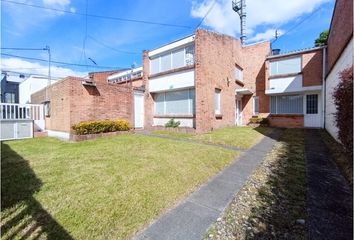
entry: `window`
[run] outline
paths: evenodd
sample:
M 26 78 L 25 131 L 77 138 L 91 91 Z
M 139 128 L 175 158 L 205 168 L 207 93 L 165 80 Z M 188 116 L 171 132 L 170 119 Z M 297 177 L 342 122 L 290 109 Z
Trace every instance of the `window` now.
M 44 101 L 44 109 L 45 115 L 46 117 L 50 117 L 51 112 L 51 108 L 50 101 L 46 101 L 45 103 Z
M 306 114 L 317 114 L 318 112 L 318 95 L 316 94 L 312 94 L 314 95 L 306 95 Z
M 254 112 L 253 110 L 254 115 L 258 115 L 259 113 L 259 97 L 258 96 L 254 96 L 253 98 L 254 104 Z
M 16 99 L 15 101 L 15 93 L 5 93 L 4 97 L 5 95 L 5 103 L 15 103 Z
M 154 95 L 155 105 L 155 115 L 172 115 L 195 114 L 195 94 L 194 89 L 188 89 L 186 90 L 174 91 L 161 93 L 157 93 Z
M 194 44 L 192 45 L 188 45 L 188 46 L 173 50 L 174 51 L 169 51 L 159 56 L 150 59 L 150 70 L 151 74 L 155 74 L 161 72 L 167 71 L 173 69 L 180 68 L 185 66 L 189 66 L 194 64 L 194 48 L 195 50 Z
M 285 74 L 297 73 L 301 72 L 301 57 L 299 56 L 300 57 L 296 57 L 279 60 L 275 60 L 270 62 L 270 76 Z
M 303 114 L 303 96 L 301 95 L 282 95 L 280 96 L 271 96 L 271 113 L 274 114 Z
M 215 89 L 215 114 L 221 114 L 221 90 L 219 89 Z
M 243 70 L 240 68 L 236 67 L 235 72 L 235 78 L 236 80 L 243 81 Z

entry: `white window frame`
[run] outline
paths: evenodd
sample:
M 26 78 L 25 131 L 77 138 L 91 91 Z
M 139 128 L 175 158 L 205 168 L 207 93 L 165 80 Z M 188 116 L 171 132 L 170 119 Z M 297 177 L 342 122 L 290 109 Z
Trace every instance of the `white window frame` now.
M 302 60 L 302 56 L 293 56 L 291 57 L 283 58 L 272 60 L 269 63 L 269 76 L 273 76 L 289 74 L 294 74 L 298 73 L 302 71 L 302 67 L 303 63 Z M 298 72 L 284 73 L 279 73 L 279 62 L 282 61 L 288 60 L 291 59 L 300 59 L 300 70 Z M 272 74 L 272 66 L 276 65 L 276 74 Z
M 184 65 L 181 67 L 191 66 L 194 64 L 195 60 L 195 47 L 194 42 L 193 44 L 189 44 L 181 47 L 172 49 L 155 57 L 152 58 L 155 59 L 159 59 L 158 62 L 158 72 L 152 73 L 152 70 L 151 65 L 153 64 L 150 64 L 150 73 L 152 74 L 156 74 L 167 71 L 172 70 L 177 68 L 173 68 L 173 58 L 172 54 L 177 51 L 183 48 L 184 55 L 183 53 L 184 61 L 183 59 Z M 170 69 L 168 70 L 161 71 L 161 58 L 168 55 L 170 56 Z M 193 58 L 193 64 L 191 64 L 187 63 L 186 49 L 192 46 L 194 47 Z M 150 61 L 152 60 L 151 58 Z
M 306 109 L 304 109 L 304 103 L 306 100 L 303 95 L 298 95 L 299 94 L 295 95 L 275 95 L 270 97 L 274 97 L 276 98 L 275 105 L 275 113 L 274 113 L 271 111 L 272 107 L 272 100 L 270 99 L 270 107 L 269 111 L 270 109 L 270 114 L 277 115 L 289 115 L 304 114 L 304 111 L 306 111 Z M 302 112 L 300 113 L 279 113 L 278 110 L 278 97 L 282 97 L 283 96 L 297 96 L 301 97 L 302 105 L 301 103 L 302 108 Z
M 239 81 L 243 82 L 243 69 L 237 66 L 235 68 L 235 79 Z
M 156 113 L 156 102 L 154 99 L 154 115 L 193 115 L 195 114 L 195 110 L 194 105 L 195 99 L 193 99 L 192 99 L 191 95 L 191 91 L 195 91 L 195 89 L 194 88 L 191 88 L 187 89 L 182 89 L 175 91 L 171 91 L 173 92 L 184 91 L 188 91 L 188 113 L 176 114 L 167 113 L 166 102 L 166 94 L 170 93 L 170 91 L 166 92 L 161 92 L 156 94 L 162 94 L 163 96 L 163 113 Z M 194 98 L 195 98 L 195 94 L 194 93 Z
M 259 96 L 254 96 L 253 99 L 253 114 L 255 115 L 259 115 Z M 258 111 L 256 111 L 256 100 L 258 103 Z
M 221 113 L 221 89 L 215 88 L 215 113 L 216 115 L 220 115 Z

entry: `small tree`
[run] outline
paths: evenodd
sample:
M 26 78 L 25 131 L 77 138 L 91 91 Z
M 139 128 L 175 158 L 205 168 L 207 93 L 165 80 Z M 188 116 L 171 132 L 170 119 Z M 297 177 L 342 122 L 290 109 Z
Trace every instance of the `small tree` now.
M 348 68 L 339 73 L 340 81 L 337 87 L 335 88 L 333 97 L 336 108 L 335 118 L 336 120 L 336 125 L 338 129 L 338 137 L 341 142 L 346 150 L 350 154 L 351 160 L 353 157 L 353 70 L 354 64 L 353 67 Z
M 328 30 L 321 32 L 318 38 L 314 40 L 316 41 L 314 42 L 316 47 L 327 45 L 327 41 L 329 32 Z

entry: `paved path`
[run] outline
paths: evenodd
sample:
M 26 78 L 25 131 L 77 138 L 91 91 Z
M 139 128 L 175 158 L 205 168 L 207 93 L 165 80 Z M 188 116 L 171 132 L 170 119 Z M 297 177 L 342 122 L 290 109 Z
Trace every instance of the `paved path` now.
M 189 142 L 206 145 L 214 146 L 219 147 L 230 150 L 241 151 L 245 151 L 245 149 L 237 148 L 239 147 L 225 145 L 212 143 L 204 142 L 196 140 L 185 138 L 176 137 L 165 135 L 156 134 L 146 131 L 142 131 L 140 132 L 136 132 L 136 134 L 161 138 L 168 139 L 185 142 Z
M 231 201 L 233 197 L 242 187 L 248 178 L 261 162 L 267 153 L 272 147 L 282 132 L 280 129 L 275 129 L 270 135 L 265 137 L 256 145 L 252 148 L 246 151 L 233 163 L 202 186 L 174 208 L 159 218 L 134 239 L 159 240 L 198 240 L 202 239 L 210 225 L 214 223 Z
M 352 191 L 334 163 L 329 150 L 319 135 L 318 130 L 307 130 L 305 137 L 305 152 L 307 164 L 307 170 L 309 185 L 307 200 L 309 232 L 309 239 L 344 239 L 353 240 L 353 198 Z

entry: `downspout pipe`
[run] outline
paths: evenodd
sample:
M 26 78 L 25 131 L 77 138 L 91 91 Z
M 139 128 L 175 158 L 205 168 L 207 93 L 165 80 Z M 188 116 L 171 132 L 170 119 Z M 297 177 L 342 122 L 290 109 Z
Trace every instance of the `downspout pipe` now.
M 322 77 L 322 114 L 323 114 L 322 118 L 323 124 L 322 123 L 324 130 L 326 127 L 326 80 L 326 63 L 327 47 L 326 45 L 323 49 L 323 55 Z

